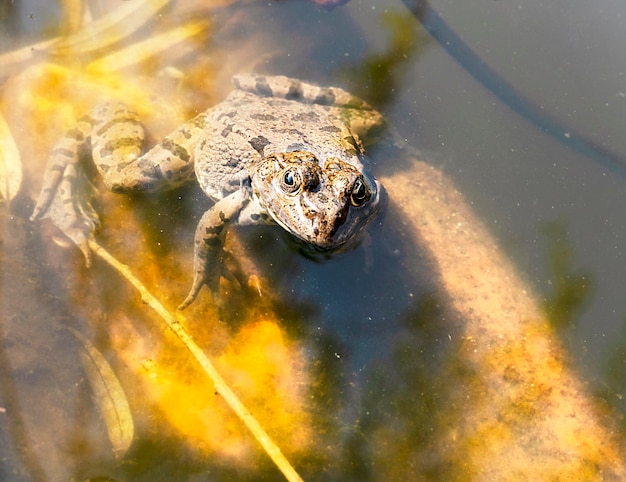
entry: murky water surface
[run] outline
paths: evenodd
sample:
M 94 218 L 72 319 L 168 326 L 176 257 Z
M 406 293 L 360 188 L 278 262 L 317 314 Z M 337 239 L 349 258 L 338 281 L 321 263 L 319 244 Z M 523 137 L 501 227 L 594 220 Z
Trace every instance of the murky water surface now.
M 458 36 L 521 95 L 513 100 L 497 97 L 498 84 L 483 85 L 427 33 L 401 1 L 355 1 L 328 11 L 308 2 L 202 2 L 166 9 L 113 44 L 67 54 L 27 53 L 24 62 L 7 62 L 10 78 L 3 74 L 2 111 L 21 155 L 24 184 L 11 204 L 1 204 L 0 479 L 6 480 L 281 480 L 279 471 L 179 341 L 140 298 L 128 282 L 96 256 L 88 270 L 80 253 L 46 222 L 28 222 L 48 150 L 72 120 L 104 93 L 136 100 L 156 138 L 226 95 L 231 74 L 244 71 L 280 74 L 343 87 L 374 104 L 425 162 L 439 168 L 455 185 L 526 282 L 528 292 L 546 312 L 548 343 L 565 351 L 564 368 L 584 380 L 583 393 L 606 427 L 623 437 L 626 381 L 626 138 L 622 133 L 626 111 L 625 56 L 626 8 L 620 2 L 530 1 L 522 3 L 433 1 L 431 5 Z M 482 377 L 480 365 L 439 371 L 463 339 L 465 321 L 451 318 L 429 251 L 433 245 L 416 241 L 411 229 L 419 230 L 419 211 L 408 220 L 403 207 L 391 202 L 356 249 L 327 259 L 309 258 L 277 227 L 248 227 L 237 231 L 243 267 L 254 265 L 262 280 L 260 288 L 240 289 L 223 282 L 217 305 L 205 289 L 185 314 L 184 325 L 304 480 L 439 480 L 472 477 L 496 459 L 463 459 L 473 446 L 455 446 L 454 422 L 464 408 L 449 402 L 469 379 Z M 95 204 L 103 223 L 96 239 L 139 278 L 173 312 L 191 283 L 193 229 L 209 203 L 195 186 L 156 197 L 103 194 Z M 1 6 L 3 53 L 61 35 L 71 16 L 37 1 Z M 137 63 L 138 53 L 90 71 L 84 67 L 121 48 L 206 18 L 200 32 Z M 412 152 L 384 143 L 370 150 L 372 171 L 381 178 L 410 181 Z M 569 133 L 584 136 L 597 151 L 589 155 L 521 115 L 527 102 Z M 96 18 L 125 2 L 92 2 Z M 500 417 L 498 425 L 515 434 L 513 423 Z M 491 423 L 489 412 L 465 414 Z M 493 339 L 473 339 L 477 346 L 493 344 Z M 501 323 L 516 317 L 508 312 Z

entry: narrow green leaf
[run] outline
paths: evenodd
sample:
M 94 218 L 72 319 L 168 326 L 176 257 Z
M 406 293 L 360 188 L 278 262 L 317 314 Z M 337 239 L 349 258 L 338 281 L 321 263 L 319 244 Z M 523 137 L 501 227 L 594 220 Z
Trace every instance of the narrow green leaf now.
M 139 29 L 149 21 L 154 18 L 157 13 L 173 1 L 171 0 L 132 0 L 134 1 L 123 2 L 116 8 L 107 14 L 94 21 L 87 24 L 80 30 L 66 37 L 62 38 L 49 49 L 56 54 L 77 52 L 86 53 L 107 47 L 127 37 Z
M 19 152 L 9 128 L 2 114 L 0 112 L 0 200 L 10 201 L 15 197 L 20 187 L 22 180 L 22 169 L 21 160 Z
M 83 348 L 80 352 L 81 361 L 103 420 L 114 452 L 117 458 L 124 456 L 133 440 L 134 430 L 134 425 L 129 405 L 124 391 L 118 379 L 106 359 L 84 336 L 77 331 L 68 327 L 69 331 L 79 340 Z

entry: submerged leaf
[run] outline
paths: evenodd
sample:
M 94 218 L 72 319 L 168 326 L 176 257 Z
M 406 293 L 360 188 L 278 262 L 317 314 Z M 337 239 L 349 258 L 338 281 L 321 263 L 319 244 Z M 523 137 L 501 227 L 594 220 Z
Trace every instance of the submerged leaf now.
M 117 71 L 129 66 L 135 65 L 150 58 L 161 54 L 166 50 L 177 46 L 190 38 L 195 36 L 208 29 L 208 22 L 204 21 L 195 21 L 175 28 L 161 34 L 153 36 L 145 40 L 139 42 L 101 58 L 89 64 L 88 69 L 94 72 L 102 71 L 107 72 Z
M 112 369 L 102 354 L 81 334 L 77 331 L 68 327 L 69 331 L 79 340 L 83 348 L 80 353 L 82 364 L 93 392 L 115 454 L 118 458 L 124 456 L 133 440 L 134 430 L 134 425 L 129 405 L 124 390 Z
M 61 39 L 49 50 L 56 54 L 77 52 L 84 53 L 104 48 L 117 42 L 129 36 L 155 17 L 157 13 L 169 4 L 172 0 L 137 0 L 123 3 L 118 7 L 97 20 L 85 25 L 82 29 L 67 37 Z
M 168 6 L 172 0 L 135 0 L 124 2 L 120 6 L 94 21 L 86 23 L 82 28 L 67 36 L 44 40 L 0 55 L 0 80 L 17 73 L 21 65 L 31 61 L 36 56 L 46 53 L 57 55 L 75 56 L 103 49 L 116 43 L 133 34 L 156 16 L 158 12 Z M 82 21 L 82 12 L 75 11 L 73 6 L 70 13 L 65 9 L 69 31 L 73 31 L 73 24 Z M 76 19 L 76 15 L 80 15 L 81 19 Z M 85 18 L 90 16 L 85 14 Z
M 22 166 L 19 152 L 8 126 L 2 114 L 0 112 L 0 200 L 4 200 L 9 201 L 13 199 L 19 190 L 22 180 Z
M 82 0 L 62 0 L 62 23 L 65 27 L 66 31 L 71 32 L 78 30 L 83 22 L 84 19 L 89 17 L 89 7 L 88 3 Z

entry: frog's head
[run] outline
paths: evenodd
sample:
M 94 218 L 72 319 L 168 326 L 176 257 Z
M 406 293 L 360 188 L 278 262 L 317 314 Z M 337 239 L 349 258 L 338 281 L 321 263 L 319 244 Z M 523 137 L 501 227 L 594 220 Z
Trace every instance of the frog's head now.
M 348 246 L 379 210 L 381 187 L 378 182 L 349 163 L 333 156 L 321 161 L 310 151 L 293 151 L 281 153 L 272 153 L 263 157 L 252 169 L 251 179 L 254 196 L 276 222 L 289 232 L 318 250 L 327 251 L 336 250 Z

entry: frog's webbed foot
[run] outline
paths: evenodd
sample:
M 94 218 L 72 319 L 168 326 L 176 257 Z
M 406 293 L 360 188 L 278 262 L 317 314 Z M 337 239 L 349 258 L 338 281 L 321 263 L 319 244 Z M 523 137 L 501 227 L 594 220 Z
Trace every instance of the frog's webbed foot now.
M 95 189 L 88 179 L 86 174 L 79 162 L 78 151 L 85 143 L 85 137 L 81 129 L 76 129 L 67 134 L 55 147 L 50 154 L 44 175 L 43 186 L 30 219 L 34 221 L 39 219 L 48 218 L 66 235 L 77 245 L 84 254 L 87 265 L 90 265 L 90 249 L 88 245 L 89 241 L 93 240 L 93 233 L 99 225 L 99 219 L 92 205 L 92 200 L 95 194 Z
M 178 310 L 183 310 L 193 302 L 205 284 L 213 294 L 217 293 L 221 276 L 240 286 L 245 286 L 238 263 L 232 254 L 224 249 L 227 224 L 236 218 L 250 197 L 250 187 L 242 187 L 241 189 L 221 200 L 204 213 L 196 229 L 194 240 L 194 279 L 189 293 L 183 302 L 178 306 Z

